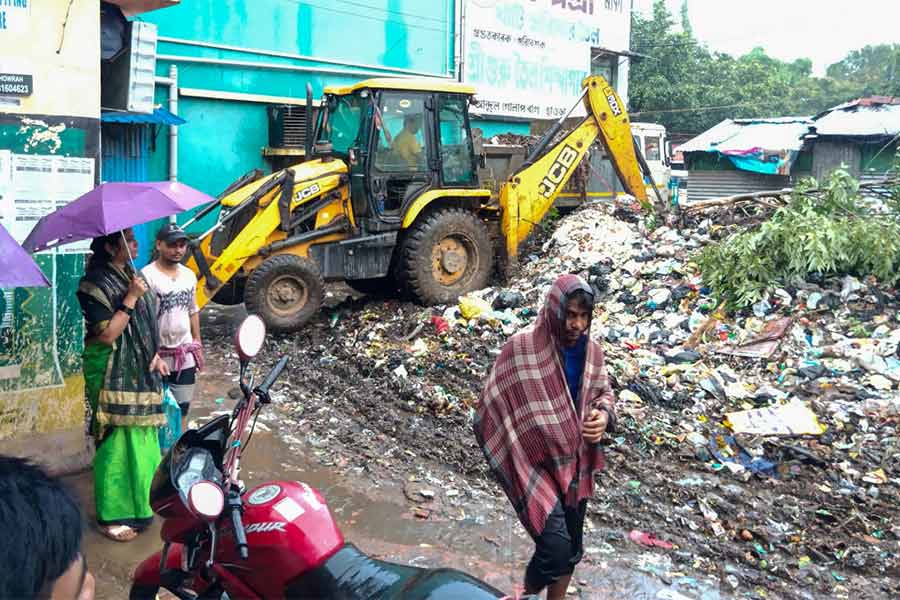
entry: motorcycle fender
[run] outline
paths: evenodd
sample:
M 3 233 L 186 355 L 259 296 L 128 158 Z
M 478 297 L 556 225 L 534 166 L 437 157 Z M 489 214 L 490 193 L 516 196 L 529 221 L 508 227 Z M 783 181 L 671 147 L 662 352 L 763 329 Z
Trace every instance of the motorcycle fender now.
M 133 584 L 160 586 L 163 584 L 161 576 L 161 566 L 162 554 L 160 550 L 147 558 L 139 564 L 135 571 L 133 579 Z M 174 570 L 180 570 L 181 566 L 183 545 L 179 544 L 172 544 L 169 549 L 164 567 L 165 571 Z

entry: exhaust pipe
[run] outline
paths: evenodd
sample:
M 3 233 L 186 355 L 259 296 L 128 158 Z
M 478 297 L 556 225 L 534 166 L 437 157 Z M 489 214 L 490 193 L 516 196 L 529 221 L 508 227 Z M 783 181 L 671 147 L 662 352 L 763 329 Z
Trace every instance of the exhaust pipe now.
M 313 93 L 311 84 L 307 81 L 306 88 L 306 100 L 305 123 L 306 128 L 305 151 L 305 160 L 311 160 L 313 156 L 314 137 L 312 113 L 313 109 Z

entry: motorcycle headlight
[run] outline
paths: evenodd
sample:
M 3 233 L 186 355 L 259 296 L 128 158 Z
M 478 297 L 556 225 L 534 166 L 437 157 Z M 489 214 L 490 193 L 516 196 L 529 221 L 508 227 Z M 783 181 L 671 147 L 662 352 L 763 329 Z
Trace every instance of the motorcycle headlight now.
M 188 500 L 191 511 L 203 518 L 212 521 L 220 516 L 224 507 L 224 494 L 221 488 L 211 481 L 199 481 L 191 486 L 188 493 Z

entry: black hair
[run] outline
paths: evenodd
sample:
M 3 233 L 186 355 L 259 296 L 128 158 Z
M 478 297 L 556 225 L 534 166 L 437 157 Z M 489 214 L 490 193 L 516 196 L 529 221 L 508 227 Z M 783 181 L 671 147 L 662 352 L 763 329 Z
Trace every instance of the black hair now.
M 113 257 L 106 249 L 107 244 L 117 249 L 122 242 L 122 232 L 117 232 L 103 236 L 95 237 L 90 246 L 92 253 L 87 266 L 88 270 L 102 267 L 106 265 L 111 261 Z
M 592 311 L 594 306 L 594 296 L 582 289 L 577 289 L 565 297 L 565 307 L 572 305 L 579 305 L 588 310 L 588 311 Z
M 82 518 L 78 502 L 58 479 L 50 476 L 42 469 L 23 459 L 0 455 L 0 528 L 5 538 L 0 547 L 0 598 L 32 598 L 48 596 L 53 585 L 73 564 L 80 556 L 82 540 Z

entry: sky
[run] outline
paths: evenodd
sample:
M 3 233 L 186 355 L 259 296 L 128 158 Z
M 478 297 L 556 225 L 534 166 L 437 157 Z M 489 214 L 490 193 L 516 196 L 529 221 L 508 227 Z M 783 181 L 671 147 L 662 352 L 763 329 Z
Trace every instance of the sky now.
M 757 46 L 763 47 L 770 56 L 787 61 L 805 57 L 813 60 L 813 75 L 823 76 L 827 66 L 844 58 L 850 51 L 878 43 L 900 43 L 900 0 L 688 0 L 690 20 L 696 37 L 710 49 L 736 55 L 744 54 Z M 633 0 L 634 11 L 649 12 L 654 0 Z M 666 0 L 670 10 L 679 21 L 682 0 Z

